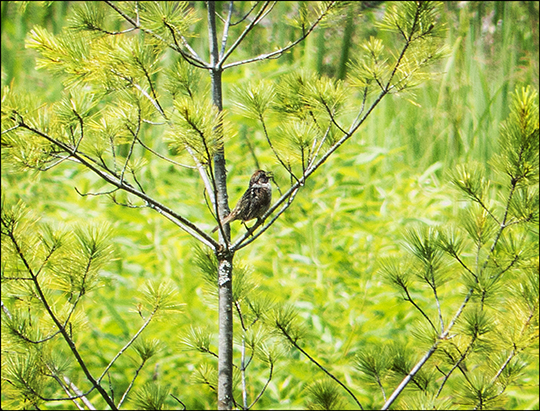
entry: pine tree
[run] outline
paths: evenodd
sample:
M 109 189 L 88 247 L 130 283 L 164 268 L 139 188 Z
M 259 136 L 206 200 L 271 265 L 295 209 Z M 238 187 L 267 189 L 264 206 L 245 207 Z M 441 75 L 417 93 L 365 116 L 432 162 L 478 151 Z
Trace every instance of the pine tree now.
M 76 7 L 68 28 L 57 36 L 38 26 L 32 30 L 26 46 L 39 52 L 38 66 L 63 78 L 64 97 L 51 105 L 6 86 L 2 99 L 2 156 L 14 169 L 30 169 L 40 173 L 59 168 L 91 171 L 97 178 L 94 188 L 76 188 L 81 196 L 103 196 L 135 213 L 154 210 L 193 238 L 196 265 L 218 303 L 219 333 L 217 353 L 212 350 L 210 332 L 194 326 L 182 341 L 186 347 L 218 358 L 217 370 L 209 365 L 198 369 L 196 379 L 216 391 L 218 409 L 251 408 L 261 398 L 272 378 L 282 341 L 304 355 L 329 378 L 312 384 L 310 408 L 340 407 L 344 400 L 332 384 L 337 383 L 361 409 L 357 395 L 303 348 L 294 310 L 273 304 L 254 292 L 247 268 L 235 258 L 236 253 L 269 234 L 269 228 L 283 215 L 329 157 L 355 135 L 383 98 L 391 94 L 405 94 L 430 77 L 429 66 L 443 56 L 438 3 L 406 2 L 388 6 L 379 28 L 388 32 L 392 42 L 372 37 L 352 59 L 342 81 L 299 70 L 278 78 L 232 87 L 224 74 L 241 67 L 285 56 L 322 25 L 351 14 L 351 6 L 337 2 L 277 3 L 221 3 L 118 2 L 89 2 Z M 495 169 L 504 171 L 507 202 L 496 203 L 481 169 L 458 168 L 453 183 L 476 204 L 455 228 L 435 230 L 421 227 L 408 233 L 406 244 L 412 256 L 406 267 L 388 260 L 382 270 L 427 322 L 428 351 L 412 372 L 412 354 L 397 345 L 379 359 L 369 350 L 360 354 L 356 365 L 382 389 L 390 377 L 406 377 L 387 401 L 387 407 L 411 381 L 421 392 L 420 403 L 435 404 L 456 368 L 467 382 L 459 393 L 461 403 L 482 408 L 492 406 L 519 371 L 518 355 L 531 347 L 538 316 L 537 290 L 526 228 L 537 220 L 538 198 L 533 185 L 538 173 L 538 124 L 534 93 L 529 90 L 517 95 L 513 116 L 503 130 L 503 150 Z M 84 332 L 83 302 L 104 281 L 99 272 L 114 258 L 109 227 L 82 222 L 74 231 L 40 223 L 23 205 L 2 199 L 3 288 L 7 301 L 2 314 L 6 336 L 3 351 L 10 353 L 4 369 L 10 397 L 20 407 L 42 407 L 50 401 L 70 400 L 82 407 L 120 408 L 130 396 L 139 408 L 161 409 L 170 395 L 183 406 L 182 398 L 150 378 L 132 395 L 141 371 L 160 348 L 159 342 L 141 335 L 154 320 L 179 313 L 178 295 L 171 283 L 147 282 L 136 310 L 142 321 L 137 332 L 127 337 L 115 355 L 97 360 L 78 337 Z M 232 240 L 230 225 L 221 221 L 230 212 L 225 154 L 231 159 L 241 126 L 231 119 L 257 123 L 265 146 L 260 152 L 248 144 L 255 168 L 276 163 L 275 184 L 279 182 L 279 196 L 263 216 Z M 502 334 L 503 326 L 491 328 L 489 299 L 508 275 L 520 278 L 507 307 L 516 307 L 513 336 L 500 339 L 501 359 L 485 365 L 497 368 L 489 382 L 467 371 L 467 363 L 481 362 L 489 353 L 482 338 L 490 332 Z M 182 203 L 172 206 L 151 170 L 164 162 L 181 175 L 180 181 L 192 182 L 198 172 L 199 191 L 183 186 Z M 460 306 L 445 308 L 439 296 L 449 282 L 443 260 L 462 267 L 461 279 L 468 292 Z M 250 37 L 270 38 L 266 23 L 274 14 L 286 16 L 294 37 L 290 42 L 251 47 Z M 129 384 L 116 386 L 114 371 L 131 347 L 137 354 L 137 366 Z M 255 394 L 248 388 L 247 370 L 256 359 L 269 371 L 265 385 Z M 432 289 L 437 315 L 426 312 L 410 292 L 414 281 Z M 427 362 L 445 375 L 442 384 L 424 369 Z M 233 362 L 233 341 L 236 336 L 241 353 L 240 364 Z M 75 382 L 66 376 L 75 363 L 79 374 Z M 461 327 L 459 339 L 453 340 L 454 325 Z M 230 107 L 224 103 L 223 93 L 232 94 Z M 240 323 L 240 332 L 233 333 L 234 317 Z M 218 241 L 209 232 L 218 223 Z M 482 264 L 472 264 L 469 250 Z M 450 322 L 446 310 L 456 311 Z

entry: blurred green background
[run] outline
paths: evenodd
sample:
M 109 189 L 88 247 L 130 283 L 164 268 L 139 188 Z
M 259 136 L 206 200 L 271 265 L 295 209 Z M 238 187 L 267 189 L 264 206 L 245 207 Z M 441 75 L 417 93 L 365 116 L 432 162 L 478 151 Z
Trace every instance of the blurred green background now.
M 479 162 L 487 166 L 497 148 L 498 126 L 509 113 L 510 96 L 517 86 L 531 85 L 538 90 L 538 2 L 444 2 L 441 20 L 447 26 L 446 43 L 449 53 L 434 70 L 437 75 L 410 94 L 385 98 L 355 137 L 337 152 L 298 195 L 295 203 L 265 235 L 237 255 L 244 263 L 249 263 L 259 295 L 296 306 L 308 332 L 304 347 L 323 363 L 331 365 L 353 389 L 360 390 L 362 385 L 349 366 L 355 352 L 360 348 L 385 341 L 411 341 L 411 326 L 419 316 L 383 281 L 377 270 L 377 260 L 398 253 L 403 230 L 416 222 L 440 224 L 456 214 L 460 203 L 446 183 L 446 172 L 459 163 Z M 179 341 L 192 325 L 206 327 L 217 335 L 217 311 L 192 260 L 194 243 L 189 236 L 152 211 L 121 208 L 102 197 L 80 197 L 74 190 L 97 192 L 106 188 L 94 175 L 82 169 L 60 166 L 46 173 L 18 172 L 2 168 L 2 192 L 13 201 L 21 199 L 42 221 L 68 225 L 83 221 L 108 221 L 114 226 L 117 258 L 105 274 L 105 286 L 92 294 L 85 308 L 90 327 L 85 345 L 102 347 L 95 354 L 97 363 L 111 356 L 133 330 L 138 291 L 145 280 L 172 278 L 186 307 L 181 316 L 157 323 L 144 333 L 164 341 L 158 368 L 146 367 L 142 372 L 144 379 L 159 370 L 160 380 L 183 391 L 175 393 L 191 408 L 213 408 L 216 395 L 202 385 L 192 385 L 193 373 L 199 363 L 214 363 L 213 358 L 186 352 Z M 372 36 L 386 36 L 373 25 L 383 14 L 385 2 L 358 2 L 341 23 L 322 27 L 293 51 L 280 59 L 244 66 L 224 72 L 224 107 L 231 108 L 230 86 L 261 78 L 276 78 L 300 67 L 343 79 L 348 57 L 354 57 L 363 41 Z M 1 2 L 2 86 L 11 85 L 40 95 L 43 102 L 57 101 L 63 88 L 61 79 L 35 68 L 35 52 L 24 48 L 25 35 L 37 24 L 57 33 L 63 29 L 76 2 Z M 147 184 L 154 187 L 153 195 L 193 221 L 214 226 L 200 194 L 204 189 L 196 173 L 180 172 L 171 166 L 151 161 L 145 174 Z M 305 385 L 322 375 L 294 351 L 278 364 L 275 376 L 257 408 L 287 409 L 304 407 Z M 233 204 L 239 197 L 254 166 L 250 156 L 245 155 L 245 136 L 258 143 L 264 138 L 255 125 L 232 111 L 228 116 L 239 135 L 226 147 L 230 180 L 229 193 Z M 508 391 L 507 409 L 538 409 L 538 365 L 527 370 L 530 384 Z M 275 18 L 265 34 L 281 45 L 294 35 L 286 22 Z M 257 364 L 251 375 L 253 390 L 264 384 L 267 373 L 263 364 Z M 124 357 L 114 376 L 127 382 L 134 365 Z M 195 28 L 194 49 L 205 51 L 204 19 Z M 279 168 L 265 151 L 258 157 L 266 168 Z M 367 408 L 380 405 L 383 397 L 364 399 Z M 247 50 L 266 49 L 253 36 Z M 204 17 L 202 1 L 193 4 Z M 287 187 L 287 180 L 277 180 L 282 187 Z

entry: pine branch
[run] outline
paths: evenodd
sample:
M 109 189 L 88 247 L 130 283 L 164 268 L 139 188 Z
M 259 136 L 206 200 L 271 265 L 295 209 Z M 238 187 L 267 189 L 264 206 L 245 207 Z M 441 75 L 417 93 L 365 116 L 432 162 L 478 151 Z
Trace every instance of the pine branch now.
M 136 137 L 138 143 L 145 149 L 156 156 L 157 157 L 162 159 L 170 163 L 181 167 L 191 169 L 195 169 L 199 167 L 195 166 L 192 166 L 185 164 L 180 163 L 165 156 L 154 150 L 148 146 L 138 137 Z
M 165 26 L 168 28 L 173 38 L 174 44 L 176 45 L 176 49 L 187 62 L 192 65 L 198 68 L 203 69 L 207 69 L 206 65 L 202 65 L 197 61 L 202 61 L 197 54 L 189 45 L 184 37 L 182 35 L 182 39 L 184 44 L 192 54 L 190 55 L 184 52 L 178 43 L 176 38 L 176 34 L 174 29 L 168 22 L 164 21 Z M 195 56 L 197 60 L 191 58 L 191 56 Z
M 159 308 L 157 305 L 152 311 L 148 317 L 138 330 L 133 336 L 118 352 L 115 356 L 109 363 L 104 370 L 101 375 L 97 380 L 99 384 L 107 374 L 109 370 L 120 356 L 132 345 L 139 336 L 147 327 L 153 319 L 157 312 Z
M 260 2 L 256 0 L 248 11 L 242 18 L 235 22 L 230 24 L 232 26 L 238 25 L 248 18 L 249 16 L 258 5 Z M 232 1 L 229 3 L 233 3 Z
M 445 330 L 438 338 L 423 357 L 419 361 L 397 387 L 380 410 L 387 410 L 393 403 L 417 373 L 425 364 L 437 349 L 441 341 L 447 339 L 451 330 L 461 315 L 465 307 L 469 301 L 473 293 L 473 289 L 470 289 L 462 304 Z
M 468 354 L 472 349 L 475 342 L 477 338 L 473 337 L 471 341 L 467 346 L 467 347 L 456 363 L 454 364 L 448 373 L 446 373 L 444 378 L 440 385 L 438 390 L 435 396 L 435 398 L 439 397 L 439 396 L 443 389 L 446 383 L 455 369 L 459 367 L 461 369 L 460 365 L 465 359 Z M 466 373 L 462 371 L 464 376 L 468 380 L 467 374 Z
M 274 154 L 276 158 L 279 162 L 282 165 L 292 178 L 293 178 L 298 182 L 299 182 L 298 178 L 295 176 L 290 165 L 288 166 L 285 164 L 275 149 L 269 136 L 268 132 L 264 118 L 261 113 L 259 117 L 259 121 L 260 121 L 263 128 L 263 131 L 268 143 Z
M 118 409 L 110 397 L 97 380 L 93 377 L 80 354 L 74 342 L 64 326 L 57 317 L 53 311 L 42 289 L 36 276 L 23 252 L 12 228 L 2 218 L 2 223 L 11 242 L 15 246 L 16 253 L 22 262 L 26 270 L 32 278 L 36 291 L 45 309 L 63 337 L 89 382 L 92 384 L 92 389 L 85 394 L 88 395 L 94 388 L 98 390 L 104 400 L 114 411 Z M 30 387 L 26 387 L 33 391 L 35 395 L 41 398 L 41 396 Z M 52 401 L 52 399 L 42 399 L 46 401 Z M 80 396 L 75 397 L 80 399 Z
M 218 249 L 218 243 L 206 233 L 188 220 L 132 186 L 118 177 L 102 170 L 97 166 L 93 164 L 95 161 L 75 150 L 66 144 L 26 124 L 21 116 L 18 121 L 21 127 L 26 129 L 42 137 L 61 148 L 71 156 L 79 161 L 79 162 L 109 183 L 142 199 L 147 203 L 149 207 L 155 210 L 166 217 L 191 235 L 206 245 L 214 249 Z
M 420 313 L 428 322 L 432 328 L 437 334 L 439 332 L 429 317 L 424 311 L 423 309 L 419 307 L 413 299 L 409 292 L 408 288 L 403 284 L 404 285 L 401 285 L 402 289 L 404 290 L 406 294 L 406 298 L 403 300 L 410 302 Z
M 207 63 L 200 59 L 196 55 L 187 53 L 179 47 L 176 43 L 174 46 L 167 42 L 164 38 L 150 30 L 145 28 L 141 26 L 139 22 L 134 20 L 125 13 L 119 8 L 115 4 L 108 0 L 106 0 L 105 3 L 115 10 L 118 14 L 131 24 L 135 28 L 140 30 L 154 37 L 159 40 L 170 48 L 180 53 L 185 59 L 189 63 L 199 68 L 208 69 L 209 67 Z
M 295 183 L 278 199 L 252 228 L 249 233 L 243 235 L 231 245 L 229 249 L 235 251 L 240 249 L 249 244 L 261 235 L 292 203 L 292 201 L 300 188 L 304 185 L 306 180 L 342 145 L 352 136 L 363 123 L 378 104 L 387 93 L 383 91 L 375 100 L 367 111 L 357 124 L 351 127 L 350 131 L 346 134 L 326 151 L 319 160 L 305 170 L 304 175 Z M 262 224 L 266 218 L 272 214 L 278 207 L 286 201 L 288 201 L 279 212 L 269 223 L 265 225 L 264 229 L 254 234 L 254 230 Z M 253 237 L 246 241 L 249 236 Z

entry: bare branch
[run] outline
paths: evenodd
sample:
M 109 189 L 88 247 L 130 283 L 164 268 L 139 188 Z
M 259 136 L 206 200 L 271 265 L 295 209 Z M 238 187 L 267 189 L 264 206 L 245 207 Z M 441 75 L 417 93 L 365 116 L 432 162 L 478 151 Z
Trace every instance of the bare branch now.
M 130 84 L 139 90 L 152 104 L 161 115 L 166 119 L 168 119 L 164 111 L 158 101 L 156 100 L 145 91 L 140 85 L 136 83 L 130 78 L 125 76 L 119 72 L 113 69 L 110 69 L 112 73 L 125 80 Z
M 229 3 L 229 11 L 227 16 L 227 20 L 224 23 L 224 28 L 223 32 L 221 48 L 220 55 L 222 55 L 225 53 L 225 49 L 228 36 L 230 27 L 230 22 L 232 14 L 234 2 L 231 0 Z
M 170 394 L 171 396 L 183 406 L 183 410 L 186 410 L 186 407 L 184 403 L 174 395 L 172 394 Z
M 268 12 L 274 7 L 275 3 L 271 6 L 269 7 L 270 2 L 266 1 L 262 6 L 254 20 L 248 24 L 244 30 L 226 53 L 222 55 L 219 61 L 216 65 L 216 68 L 221 68 L 226 69 L 223 65 L 226 60 L 239 45 L 251 30 L 259 23 L 261 19 L 265 17 Z
M 133 377 L 121 398 L 118 404 L 118 408 L 120 408 L 127 397 L 127 396 L 131 390 L 141 370 L 147 361 L 143 360 L 139 367 L 136 369 Z
M 133 152 L 133 149 L 137 140 L 137 138 L 140 128 L 140 106 L 139 108 L 139 119 L 136 132 L 132 131 L 130 127 L 126 125 L 126 127 L 131 134 L 132 134 L 133 138 L 132 142 L 131 142 L 128 154 L 126 157 L 123 169 L 122 170 L 120 176 L 120 180 L 123 184 L 125 172 L 127 168 Z
M 124 347 L 122 347 L 112 360 L 109 363 L 100 376 L 97 380 L 99 384 L 105 376 L 116 361 L 135 341 L 138 337 L 150 323 L 154 317 L 159 308 L 157 305 L 150 314 L 146 320 L 139 329 L 127 343 Z
M 247 409 L 251 409 L 259 400 L 262 396 L 267 388 L 272 378 L 274 365 L 273 360 L 272 362 L 271 360 L 270 365 L 269 375 L 264 386 L 258 395 L 251 404 L 247 408 Z
M 308 162 L 308 164 L 307 168 L 309 169 L 314 163 L 318 156 L 320 151 L 326 140 L 331 130 L 331 125 L 329 124 L 323 136 L 323 137 L 315 150 L 311 158 Z M 314 140 L 314 145 L 316 142 L 316 140 Z
M 95 196 L 106 195 L 111 194 L 119 190 L 119 188 L 115 188 L 109 191 L 94 193 L 90 192 L 84 193 L 80 192 L 78 188 L 76 187 L 74 187 L 75 191 L 81 196 L 83 197 L 88 196 Z
M 256 57 L 240 61 L 235 62 L 222 66 L 223 70 L 240 65 L 247 64 L 252 62 L 261 61 L 267 59 L 278 58 L 284 53 L 292 48 L 305 39 L 316 27 L 320 22 L 327 14 L 327 13 L 335 4 L 335 2 L 331 2 L 328 6 L 325 12 L 320 15 L 317 19 L 305 33 L 299 38 L 293 42 L 286 46 L 276 51 L 269 53 L 260 55 Z M 228 55 L 223 57 L 221 63 L 223 63 L 230 54 L 229 52 Z
M 255 2 L 253 2 L 253 4 L 249 11 L 239 20 L 235 22 L 230 24 L 232 26 L 238 25 L 239 24 L 249 17 L 249 16 L 253 11 L 259 4 L 261 2 L 257 1 Z
M 1 134 L 5 134 L 14 130 L 15 130 L 21 126 L 18 124 L 16 124 L 16 125 L 8 129 L 2 131 Z
M 411 303 L 421 314 L 428 322 L 436 333 L 438 333 L 437 329 L 431 320 L 427 315 L 416 303 L 413 299 L 409 292 L 408 288 L 404 284 L 400 284 L 401 287 L 406 294 L 405 302 L 406 301 L 407 301 Z
M 202 61 L 194 50 L 190 47 L 185 38 L 181 36 L 183 43 L 188 49 L 192 54 L 192 55 L 184 52 L 178 43 L 176 38 L 176 34 L 174 28 L 166 22 L 164 22 L 165 25 L 170 31 L 177 49 L 176 49 L 187 62 L 198 68 L 207 69 L 208 67 L 199 63 L 198 61 Z M 194 55 L 197 59 L 192 59 Z
M 63 376 L 64 380 L 73 391 L 76 395 L 80 396 L 81 401 L 82 401 L 87 408 L 91 410 L 95 410 L 96 409 L 88 399 L 86 395 L 82 393 L 82 392 L 67 376 Z
M 440 385 L 440 386 L 435 397 L 436 398 L 439 396 L 447 381 L 450 377 L 454 370 L 459 367 L 465 358 L 472 348 L 476 339 L 474 337 L 468 345 L 466 349 L 460 357 L 452 367 L 448 373 L 446 373 L 444 378 Z

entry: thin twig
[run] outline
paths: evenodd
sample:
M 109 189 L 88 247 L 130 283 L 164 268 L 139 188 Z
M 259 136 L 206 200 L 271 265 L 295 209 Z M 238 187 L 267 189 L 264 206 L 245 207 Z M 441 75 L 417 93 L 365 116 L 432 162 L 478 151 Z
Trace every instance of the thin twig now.
M 195 169 L 198 167 L 180 163 L 165 156 L 154 150 L 148 146 L 144 143 L 142 141 L 138 136 L 137 140 L 140 145 L 144 148 L 153 154 L 162 159 L 175 165 L 185 168 L 191 169 Z
M 136 88 L 149 100 L 156 109 L 164 118 L 168 120 L 168 119 L 164 111 L 158 101 L 156 101 L 153 97 L 149 95 L 147 91 L 143 89 L 140 85 L 136 83 L 130 78 L 125 76 L 121 73 L 117 71 L 114 69 L 110 69 L 111 72 L 117 76 L 123 79 Z
M 21 125 L 17 124 L 16 125 L 12 127 L 5 130 L 2 130 L 1 134 L 5 134 L 14 130 L 18 129 L 20 126 Z
M 118 352 L 115 356 L 109 363 L 100 376 L 97 380 L 98 384 L 102 380 L 116 361 L 135 341 L 151 322 L 159 308 L 157 305 L 150 314 L 146 320 L 139 329 L 133 336 Z
M 262 396 L 267 388 L 269 384 L 272 379 L 274 366 L 273 361 L 270 361 L 270 366 L 269 375 L 264 386 L 261 391 L 251 404 L 247 408 L 247 409 L 251 409 L 259 400 Z
M 244 409 L 247 409 L 247 399 L 246 378 L 245 373 L 247 366 L 246 368 L 245 361 L 245 334 L 242 338 L 241 349 L 241 370 L 242 392 L 242 397 L 243 405 Z
M 170 395 L 183 406 L 183 410 L 186 410 L 187 409 L 185 404 L 178 398 L 175 395 L 171 394 Z
M 118 408 L 120 408 L 127 397 L 127 396 L 131 390 L 141 370 L 145 364 L 146 360 L 143 360 L 140 365 L 135 371 L 135 373 L 133 377 L 130 382 L 129 386 L 126 389 L 118 404 Z
M 405 301 L 407 301 L 411 303 L 426 319 L 429 323 L 435 332 L 435 334 L 439 332 L 431 320 L 427 315 L 415 302 L 409 292 L 408 288 L 404 284 L 400 286 L 402 287 L 402 288 L 405 292 L 407 297 L 406 297 Z
M 131 158 L 135 144 L 136 143 L 140 125 L 140 121 L 138 122 L 137 131 L 133 132 L 129 126 L 126 126 L 126 127 L 133 137 L 133 139 L 130 145 L 130 147 L 127 155 L 120 176 L 120 180 L 122 184 L 124 182 L 124 178 L 125 172 L 128 166 L 129 161 Z
M 230 27 L 230 23 L 233 9 L 234 2 L 231 0 L 229 3 L 229 9 L 226 21 L 224 22 L 224 26 L 222 40 L 220 55 L 223 55 L 225 51 L 226 44 L 229 32 Z
M 230 24 L 232 26 L 238 25 L 238 24 L 242 23 L 245 19 L 249 17 L 249 16 L 252 12 L 259 4 L 261 2 L 257 1 L 255 2 L 253 2 L 253 4 L 249 11 L 239 20 L 235 22 Z
M 321 14 L 308 30 L 303 33 L 301 37 L 296 40 L 288 45 L 276 51 L 269 53 L 260 55 L 256 57 L 223 65 L 222 68 L 225 69 L 257 61 L 261 61 L 267 59 L 271 59 L 280 57 L 284 53 L 292 48 L 305 39 L 315 28 L 326 15 L 336 2 L 331 2 L 327 7 L 324 13 Z M 222 64 L 226 59 L 227 55 L 222 58 Z
M 438 398 L 447 381 L 450 377 L 454 370 L 459 367 L 465 358 L 466 356 L 472 348 L 476 340 L 477 339 L 473 337 L 471 341 L 468 345 L 466 349 L 455 364 L 452 367 L 448 373 L 446 373 L 444 378 L 434 398 Z
M 115 188 L 109 191 L 103 192 L 94 193 L 90 192 L 84 193 L 80 192 L 77 187 L 74 187 L 75 191 L 81 196 L 83 197 L 88 196 L 95 196 L 106 195 L 111 194 L 119 190 L 119 188 Z
M 441 334 L 444 330 L 444 324 L 440 302 L 437 292 L 437 288 L 436 285 L 433 271 L 433 267 L 430 266 L 429 269 L 430 273 L 430 277 L 428 283 L 433 292 L 436 303 L 441 327 L 440 330 Z
M 311 159 L 308 163 L 307 169 L 309 169 L 313 164 L 317 158 L 321 149 L 327 138 L 331 130 L 331 125 L 329 124 L 320 142 L 314 152 Z
M 393 403 L 420 369 L 421 369 L 437 349 L 441 341 L 447 338 L 451 330 L 461 315 L 465 307 L 473 294 L 473 288 L 470 288 L 463 302 L 446 329 L 437 339 L 427 352 L 419 361 L 402 381 L 382 407 L 381 410 L 387 410 Z
M 351 396 L 360 408 L 363 411 L 363 407 L 356 397 L 346 385 L 345 385 L 324 367 L 320 364 L 304 350 L 299 346 L 296 342 L 278 322 L 277 326 L 283 334 L 295 348 L 299 350 L 303 354 L 313 363 L 326 374 L 335 381 L 343 388 L 345 389 L 347 393 Z
M 239 45 L 247 35 L 262 18 L 267 14 L 266 10 L 270 3 L 271 2 L 267 1 L 262 6 L 254 20 L 248 24 L 244 30 L 232 45 L 229 50 L 224 53 L 220 58 L 218 63 L 216 64 L 216 68 L 221 68 L 226 69 L 222 66 L 226 60 Z M 268 12 L 274 7 L 275 3 L 270 7 Z
M 205 69 L 209 66 L 198 63 L 201 60 L 195 52 L 189 45 L 183 36 L 181 36 L 184 44 L 192 54 L 190 55 L 184 52 L 181 47 L 178 43 L 176 38 L 176 34 L 174 29 L 168 22 L 164 21 L 165 26 L 168 28 L 171 33 L 174 42 L 177 48 L 176 51 L 178 51 L 185 60 L 190 64 L 198 68 Z M 193 59 L 194 55 L 197 59 Z
M 291 176 L 293 178 L 298 182 L 299 181 L 292 171 L 291 166 L 287 167 L 277 152 L 273 145 L 268 133 L 264 119 L 262 115 L 258 117 L 260 122 L 261 122 L 266 139 L 275 156 L 283 167 L 284 167 Z

